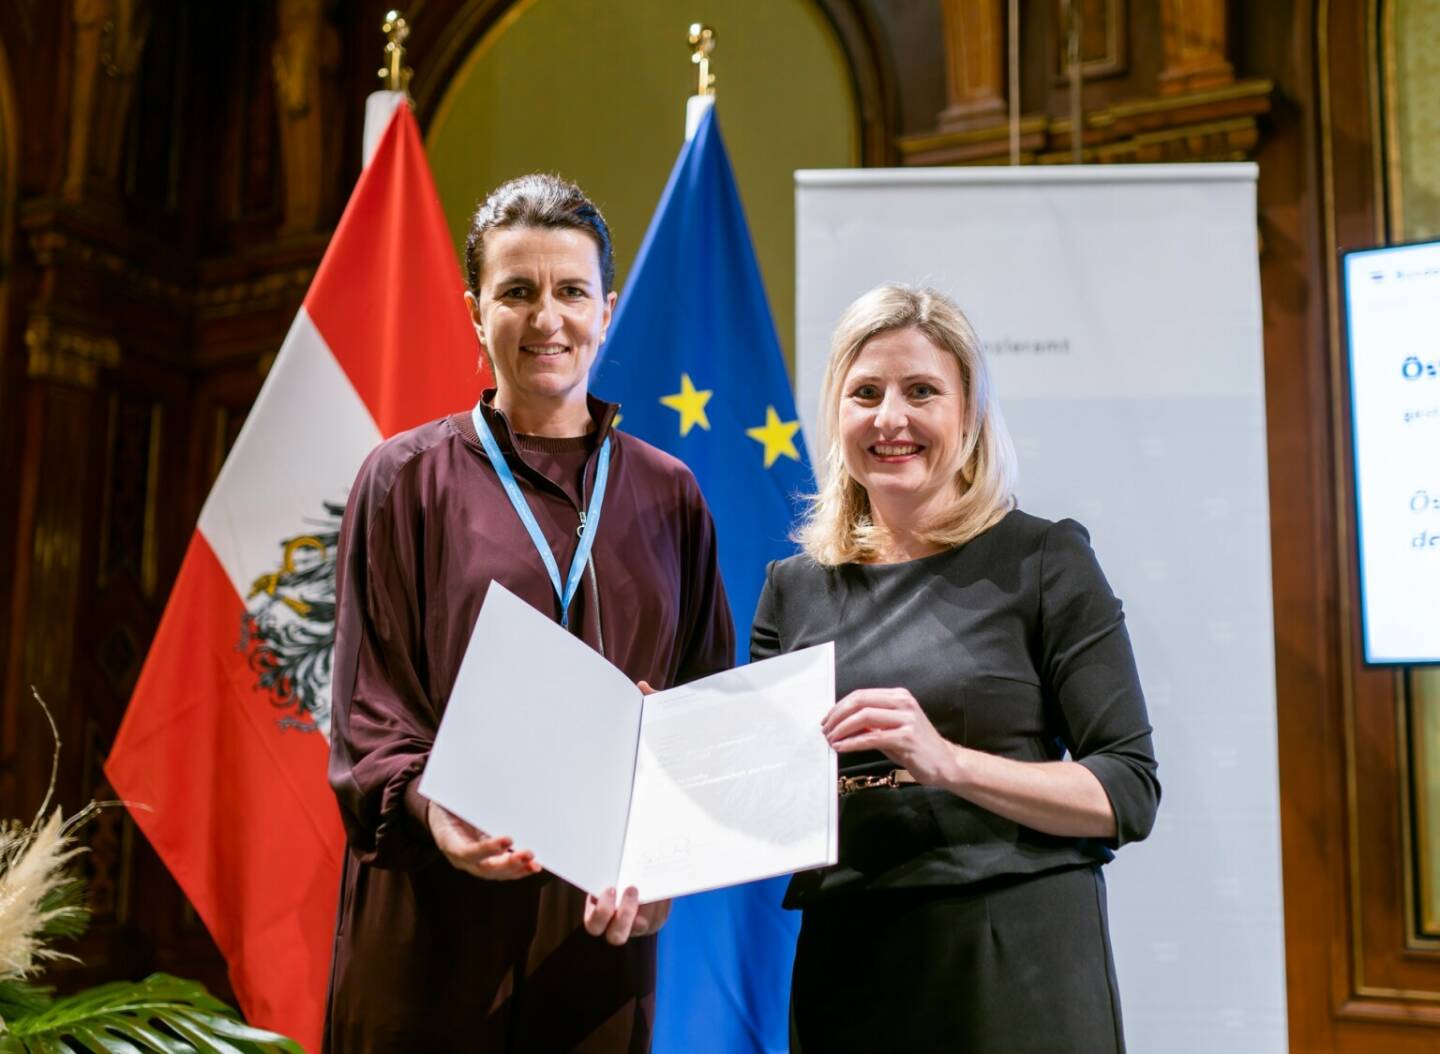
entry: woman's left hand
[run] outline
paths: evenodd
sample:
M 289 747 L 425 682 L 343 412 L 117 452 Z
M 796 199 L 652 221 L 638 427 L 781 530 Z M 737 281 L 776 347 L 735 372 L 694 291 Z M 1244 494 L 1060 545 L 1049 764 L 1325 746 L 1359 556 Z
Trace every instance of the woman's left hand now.
M 612 945 L 624 945 L 630 938 L 654 935 L 662 927 L 670 912 L 672 901 L 667 899 L 640 905 L 636 887 L 629 887 L 617 898 L 615 889 L 608 889 L 599 897 L 587 896 L 583 921 L 586 931 L 593 936 L 603 936 Z
M 841 753 L 878 750 L 899 767 L 906 769 L 920 784 L 945 785 L 951 782 L 958 763 L 960 747 L 941 736 L 910 692 L 902 688 L 872 688 L 853 691 L 837 703 L 822 721 L 822 729 L 832 748 Z

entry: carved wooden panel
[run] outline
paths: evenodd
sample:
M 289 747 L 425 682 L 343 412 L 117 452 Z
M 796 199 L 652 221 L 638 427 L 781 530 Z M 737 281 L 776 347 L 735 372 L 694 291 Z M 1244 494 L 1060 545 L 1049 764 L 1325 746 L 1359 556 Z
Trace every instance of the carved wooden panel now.
M 1223 0 L 1159 0 L 1155 6 L 1114 0 L 1044 0 L 1024 3 L 1020 35 L 1022 113 L 1019 130 L 1021 163 L 1071 163 L 1075 158 L 1071 134 L 1072 108 L 1066 65 L 1071 11 L 1078 11 L 1081 66 L 1081 161 L 1092 163 L 1242 160 L 1253 156 L 1259 140 L 1259 118 L 1270 111 L 1272 83 L 1263 76 L 1234 81 Z M 1010 134 L 1005 87 L 1001 82 L 1005 66 L 1002 2 L 956 1 L 944 5 L 947 66 L 951 73 L 949 105 L 937 115 L 935 131 L 902 137 L 898 143 L 903 163 L 913 165 L 1007 162 Z
M 1078 3 L 1080 11 L 1079 59 L 1082 77 L 1087 80 L 1116 76 L 1128 72 L 1129 0 L 1054 0 L 1056 26 L 1066 26 L 1065 12 L 1071 3 Z M 1058 81 L 1069 82 L 1069 60 L 1068 33 L 1055 33 L 1055 76 Z

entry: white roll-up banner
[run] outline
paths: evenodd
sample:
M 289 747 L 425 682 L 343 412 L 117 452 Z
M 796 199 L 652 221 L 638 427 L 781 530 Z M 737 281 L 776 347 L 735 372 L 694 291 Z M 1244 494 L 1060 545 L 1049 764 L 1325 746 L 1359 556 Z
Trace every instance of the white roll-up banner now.
M 1153 725 L 1164 793 L 1156 826 L 1148 841 L 1123 848 L 1106 870 L 1112 934 L 1129 1049 L 1146 1054 L 1282 1052 L 1287 1047 L 1268 494 L 1254 166 L 1246 163 L 1138 166 L 802 171 L 797 178 L 797 388 L 806 437 L 817 447 L 826 442 L 816 422 L 819 386 L 833 325 L 848 302 L 880 282 L 897 281 L 934 286 L 963 307 L 987 349 L 1000 402 L 1019 454 L 1019 505 L 1031 514 L 1082 521 L 1126 613 Z

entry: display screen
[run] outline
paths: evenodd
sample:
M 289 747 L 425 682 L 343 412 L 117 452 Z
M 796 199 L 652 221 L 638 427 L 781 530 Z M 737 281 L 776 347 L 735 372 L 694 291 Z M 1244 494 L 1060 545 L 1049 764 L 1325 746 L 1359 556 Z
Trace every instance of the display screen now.
M 1440 663 L 1440 242 L 1346 252 L 1343 265 L 1350 374 L 1361 598 L 1365 661 L 1377 664 Z

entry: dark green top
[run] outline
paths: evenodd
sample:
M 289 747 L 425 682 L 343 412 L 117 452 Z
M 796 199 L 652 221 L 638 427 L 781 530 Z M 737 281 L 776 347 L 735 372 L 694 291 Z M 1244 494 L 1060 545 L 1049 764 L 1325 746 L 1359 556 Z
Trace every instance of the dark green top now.
M 914 786 L 862 791 L 841 799 L 838 865 L 796 875 L 787 894 L 787 906 L 801 906 L 840 891 L 927 886 L 959 886 L 995 877 L 1107 862 L 1114 847 L 1149 834 L 1160 798 L 1150 726 L 1121 607 L 1100 570 L 1084 528 L 1070 519 L 1054 523 L 1015 510 L 970 542 L 951 550 L 900 564 L 823 567 L 804 555 L 770 564 L 750 640 L 754 661 L 831 640 L 835 641 L 837 699 L 860 687 L 906 687 L 944 736 L 960 744 L 1023 761 L 1059 760 L 1067 754 L 1097 776 L 1114 808 L 1119 836 L 1107 841 L 1046 835 L 1016 824 L 941 788 Z M 884 771 L 895 766 L 876 752 L 840 756 L 842 774 Z

